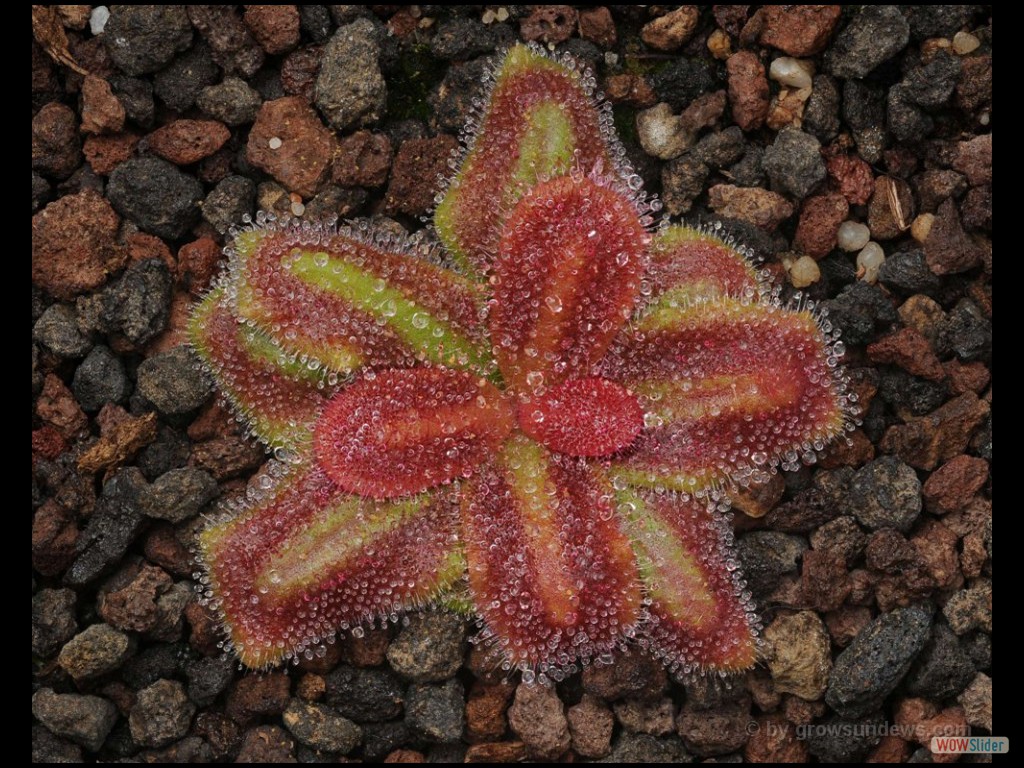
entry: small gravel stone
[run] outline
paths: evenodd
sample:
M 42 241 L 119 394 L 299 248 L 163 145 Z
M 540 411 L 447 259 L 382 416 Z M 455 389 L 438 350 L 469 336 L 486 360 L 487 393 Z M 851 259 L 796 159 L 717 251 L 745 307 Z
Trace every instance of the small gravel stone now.
M 808 701 L 816 701 L 824 695 L 832 668 L 831 645 L 828 632 L 818 615 L 809 611 L 802 611 L 796 614 L 779 616 L 765 629 L 764 639 L 768 646 L 766 657 L 775 690 L 780 693 L 792 693 Z
M 974 664 L 947 623 L 939 621 L 934 625 L 931 639 L 917 658 L 907 677 L 906 683 L 908 692 L 916 696 L 923 696 L 935 700 L 942 700 L 954 697 L 961 693 L 973 679 L 975 674 Z
M 841 9 L 835 5 L 825 5 L 811 6 L 799 5 L 781 6 L 770 5 L 762 7 L 763 25 L 760 34 L 760 42 L 779 49 L 793 56 L 807 56 L 819 53 L 824 49 L 840 17 Z
M 516 690 L 514 701 L 508 712 L 510 727 L 515 734 L 526 746 L 528 755 L 531 759 L 545 761 L 555 761 L 568 750 L 571 742 L 568 722 L 565 715 L 564 706 L 554 689 L 540 684 L 521 683 Z
M 823 762 L 833 762 L 838 763 L 862 761 L 871 749 L 877 745 L 881 738 L 881 734 L 887 723 L 882 713 L 873 713 L 858 717 L 846 717 L 834 715 L 822 722 L 819 727 L 811 728 L 807 740 L 809 752 Z
M 362 735 L 361 729 L 351 721 L 338 715 L 329 708 L 319 704 L 306 702 L 293 697 L 282 717 L 285 726 L 300 743 L 314 750 L 340 754 L 348 754 L 361 741 Z
M 813 66 L 808 63 L 792 57 L 780 57 L 772 61 L 769 70 L 769 77 L 783 85 L 799 89 L 812 87 Z
M 378 120 L 386 107 L 387 89 L 379 65 L 380 48 L 377 41 L 377 34 L 372 22 L 366 19 L 359 19 L 349 24 L 339 27 L 323 49 L 321 68 L 314 89 L 314 98 L 317 106 L 333 127 L 340 131 L 356 124 L 363 126 Z
M 443 22 L 438 26 L 437 31 L 430 43 L 430 51 L 436 57 L 443 60 L 462 61 L 490 53 L 494 50 L 498 40 L 495 30 L 474 19 L 462 17 L 457 17 Z
M 767 114 L 769 103 L 769 89 L 764 67 L 757 55 L 749 51 L 741 51 L 730 56 L 726 63 L 728 78 L 728 92 L 733 118 L 739 127 L 745 131 L 755 130 L 763 125 Z
M 336 147 L 334 136 L 322 123 L 316 113 L 300 96 L 290 96 L 265 102 L 261 107 L 249 136 L 246 153 L 247 161 L 272 176 L 288 189 L 306 197 L 312 197 L 328 174 Z
M 432 138 L 408 140 L 402 143 L 394 159 L 385 200 L 385 213 L 389 215 L 399 212 L 414 216 L 423 215 L 433 207 L 435 196 L 439 189 L 439 179 L 445 175 L 449 160 L 458 147 L 457 139 L 443 134 Z
M 851 221 L 844 221 L 840 226 L 837 233 L 837 244 L 843 250 L 847 252 L 852 252 L 861 250 L 866 246 L 870 238 L 870 230 L 867 225 L 859 222 Z
M 708 199 L 710 207 L 722 217 L 737 219 L 768 231 L 772 231 L 783 221 L 791 216 L 794 210 L 793 205 L 782 194 L 759 188 L 743 188 L 728 184 L 717 184 L 708 189 Z
M 190 700 L 198 707 L 204 708 L 212 704 L 221 693 L 226 690 L 234 676 L 236 667 L 236 661 L 228 655 L 212 657 L 203 657 L 188 661 L 185 667 L 185 673 L 188 680 L 187 692 Z
M 68 586 L 82 586 L 94 580 L 113 567 L 124 555 L 128 547 L 144 528 L 144 518 L 139 510 L 138 498 L 147 483 L 138 468 L 130 467 L 116 471 L 104 485 L 93 513 L 78 540 L 76 558 L 63 577 Z
M 202 185 L 195 177 L 186 174 L 167 161 L 153 157 L 131 158 L 119 166 L 110 174 L 107 195 L 116 210 L 144 230 L 163 238 L 173 240 L 183 238 L 199 217 L 198 203 L 203 197 Z
M 156 74 L 154 78 L 154 92 L 168 107 L 180 113 L 184 113 L 193 107 L 202 89 L 218 81 L 219 70 L 213 59 L 210 47 L 201 41 Z
M 630 764 L 655 763 L 691 763 L 695 760 L 686 750 L 680 739 L 674 736 L 661 738 L 648 735 L 623 732 L 617 740 L 610 755 L 599 761 L 603 763 Z
M 401 714 L 406 693 L 404 685 L 396 675 L 386 669 L 339 667 L 325 677 L 326 685 L 325 702 L 345 717 L 359 723 L 368 723 L 389 720 Z
M 254 5 L 245 7 L 244 22 L 265 52 L 272 55 L 282 54 L 292 49 L 300 42 L 300 16 L 298 6 L 292 5 Z
M 135 76 L 155 72 L 171 61 L 175 54 L 186 49 L 192 41 L 192 28 L 184 6 L 148 6 L 116 5 L 109 7 L 110 13 L 101 38 L 105 45 L 114 64 L 126 74 Z
M 245 81 L 235 77 L 226 77 L 221 83 L 203 88 L 196 100 L 197 106 L 206 114 L 232 127 L 252 123 L 255 119 L 262 100 L 258 92 L 249 86 Z
M 284 729 L 274 725 L 260 725 L 246 732 L 236 759 L 237 763 L 292 763 L 297 762 L 295 755 L 295 744 Z
M 978 673 L 966 689 L 958 696 L 958 701 L 963 708 L 966 719 L 969 725 L 992 732 L 992 681 L 990 677 L 982 673 Z
M 101 295 L 101 318 L 103 331 L 118 332 L 136 346 L 144 345 L 165 329 L 169 320 L 171 292 L 173 280 L 165 263 L 160 259 L 152 258 L 131 265 L 117 282 L 107 287 Z
M 891 254 L 887 257 L 879 270 L 878 280 L 889 289 L 904 294 L 934 294 L 938 289 L 940 284 L 937 276 L 929 270 L 924 254 L 919 250 L 912 250 Z
M 440 685 L 424 684 L 414 684 L 409 687 L 406 700 L 406 723 L 415 734 L 431 743 L 450 743 L 458 741 L 462 736 L 465 712 L 464 693 L 462 684 L 455 678 Z
M 703 757 L 726 755 L 742 748 L 749 737 L 747 726 L 751 719 L 750 710 L 751 702 L 748 696 L 744 695 L 737 700 L 721 702 L 710 708 L 702 708 L 690 699 L 685 702 L 677 718 L 677 731 L 688 751 Z
M 164 125 L 149 135 L 147 139 L 150 149 L 153 153 L 178 165 L 187 165 L 195 163 L 217 152 L 230 138 L 230 132 L 221 122 L 206 120 L 194 120 L 180 119 Z
M 914 660 L 928 641 L 931 631 L 931 617 L 929 611 L 920 607 L 909 607 L 882 614 L 863 630 L 837 658 L 829 682 L 825 701 L 843 717 L 854 718 L 861 717 L 877 709 L 905 676 Z
M 738 537 L 736 550 L 737 556 L 742 564 L 743 572 L 750 587 L 755 594 L 762 596 L 769 594 L 780 582 L 784 576 L 797 573 L 798 569 L 797 562 L 807 547 L 807 541 L 801 537 L 773 531 L 754 531 Z
M 584 667 L 582 675 L 582 684 L 585 691 L 607 702 L 626 697 L 649 699 L 659 698 L 667 685 L 667 677 L 664 665 L 649 655 L 636 651 L 617 656 L 614 664 L 607 665 L 591 664 Z
M 968 298 L 960 300 L 949 314 L 940 334 L 940 346 L 955 353 L 959 360 L 966 362 L 983 358 L 992 350 L 992 322 L 984 316 L 978 306 Z
M 976 584 L 966 589 L 959 590 L 951 596 L 943 608 L 943 613 L 955 633 L 961 635 L 979 628 L 990 635 L 992 627 L 992 587 L 991 582 L 979 579 Z
M 205 402 L 210 393 L 210 383 L 206 375 L 198 368 L 190 351 L 186 346 L 180 346 L 168 351 L 153 356 L 140 363 L 137 374 L 137 392 L 165 415 L 178 415 L 193 411 Z
M 214 61 L 225 70 L 226 74 L 238 74 L 244 77 L 251 77 L 259 70 L 264 60 L 264 52 L 243 22 L 235 7 L 231 6 L 201 5 L 187 6 L 188 17 L 198 33 L 204 38 L 211 48 Z
M 851 21 L 839 34 L 825 56 L 825 65 L 835 76 L 845 78 L 863 78 L 882 63 L 893 57 L 908 44 L 910 32 L 909 25 L 897 6 L 864 6 Z
M 682 6 L 647 23 L 641 30 L 641 38 L 648 46 L 661 51 L 673 51 L 684 45 L 690 38 L 696 29 L 699 19 L 699 10 L 697 6 Z
M 694 200 L 703 190 L 704 185 L 711 168 L 690 153 L 669 162 L 662 169 L 661 178 L 663 199 L 667 212 L 671 215 L 677 215 L 688 212 L 691 208 Z
M 77 745 L 57 737 L 45 727 L 40 725 L 32 725 L 32 762 L 44 764 L 65 763 L 82 763 L 84 759 L 82 749 Z
M 855 474 L 850 484 L 845 505 L 848 514 L 854 515 L 861 524 L 872 530 L 890 527 L 906 533 L 921 512 L 921 485 L 917 475 L 912 468 L 894 456 L 884 456 L 867 464 Z
M 75 615 L 76 600 L 75 593 L 68 589 L 42 589 L 32 596 L 32 653 L 42 658 L 49 657 L 74 635 L 78 627 Z
M 230 175 L 220 181 L 206 197 L 202 204 L 203 218 L 211 224 L 219 233 L 224 234 L 232 227 L 241 223 L 243 215 L 253 212 L 256 200 L 256 185 L 252 180 L 244 176 Z
M 72 384 L 72 389 L 78 402 L 85 411 L 99 411 L 106 403 L 121 403 L 126 399 L 130 391 L 130 384 L 120 358 L 113 354 L 109 348 L 103 345 L 96 345 L 75 371 Z
M 120 668 L 134 651 L 134 644 L 129 636 L 104 623 L 97 623 L 90 626 L 70 640 L 61 650 L 58 659 L 60 666 L 78 682 L 96 678 Z
M 60 178 L 66 178 L 79 166 L 81 159 L 81 144 L 75 112 L 65 105 L 58 102 L 50 102 L 41 108 L 32 120 L 32 169 Z
M 464 651 L 465 628 L 463 619 L 457 615 L 441 612 L 425 612 L 410 616 L 409 623 L 390 644 L 387 651 L 387 658 L 392 668 L 405 679 L 418 683 L 442 681 L 452 677 L 461 665 Z
M 871 284 L 877 282 L 879 270 L 884 265 L 885 259 L 884 251 L 880 245 L 870 240 L 867 245 L 857 254 L 856 263 L 861 280 Z
M 650 87 L 654 90 L 657 100 L 669 103 L 674 111 L 682 111 L 701 95 L 719 87 L 713 64 L 703 59 L 681 57 L 670 61 L 648 77 Z
M 79 358 L 87 354 L 91 347 L 91 341 L 79 330 L 77 316 L 73 308 L 62 304 L 53 304 L 46 310 L 33 327 L 33 339 L 58 356 L 65 358 Z
M 203 506 L 216 497 L 218 490 L 217 482 L 207 473 L 201 470 L 192 468 L 172 469 L 156 479 L 140 498 L 140 507 L 143 513 L 149 517 L 167 520 L 173 523 L 180 523 L 196 515 Z
M 152 85 L 147 79 L 131 77 L 119 74 L 114 74 L 108 79 L 113 93 L 124 107 L 127 119 L 132 121 L 143 128 L 148 128 L 153 124 L 155 112 L 155 105 Z
M 32 714 L 55 735 L 69 738 L 89 751 L 95 752 L 100 749 L 117 720 L 117 710 L 113 703 L 106 699 L 95 696 L 72 694 L 58 694 L 48 688 L 42 688 L 32 696 Z
M 780 131 L 772 145 L 766 149 L 763 161 L 763 166 L 774 186 L 798 198 L 804 198 L 815 185 L 826 177 L 825 165 L 820 152 L 820 143 L 816 138 L 795 128 L 790 127 Z
M 183 686 L 179 681 L 159 680 L 138 693 L 136 702 L 129 715 L 129 724 L 132 737 L 139 745 L 147 747 L 162 747 L 186 735 L 190 726 L 195 707 L 188 699 Z
M 647 701 L 635 699 L 628 699 L 614 704 L 615 717 L 627 731 L 658 736 L 668 735 L 675 730 L 675 706 L 670 698 L 665 697 L 654 701 Z
M 572 747 L 576 754 L 588 758 L 602 758 L 611 752 L 611 740 L 614 724 L 614 718 L 606 705 L 598 699 L 585 693 L 583 699 L 577 704 L 568 709 L 567 718 Z
M 897 319 L 897 314 L 889 298 L 877 287 L 859 281 L 844 288 L 836 298 L 827 302 L 830 320 L 843 331 L 843 340 L 849 344 L 864 344 L 874 339 L 878 330 L 888 326 Z

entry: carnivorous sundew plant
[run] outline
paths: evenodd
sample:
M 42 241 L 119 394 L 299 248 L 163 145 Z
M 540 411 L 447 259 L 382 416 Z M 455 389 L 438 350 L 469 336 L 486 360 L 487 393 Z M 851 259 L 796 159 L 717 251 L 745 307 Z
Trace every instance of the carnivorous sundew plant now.
M 749 668 L 758 658 L 758 618 L 737 566 L 726 516 L 729 491 L 808 460 L 850 426 L 853 396 L 837 363 L 843 349 L 830 325 L 806 302 L 786 307 L 743 250 L 714 227 L 654 226 L 659 203 L 645 196 L 612 129 L 611 111 L 593 93 L 594 77 L 571 61 L 517 44 L 494 65 L 434 213 L 432 230 L 411 240 L 363 226 L 259 217 L 235 232 L 227 270 L 191 317 L 191 342 L 238 416 L 277 456 L 246 497 L 200 534 L 201 591 L 223 620 L 229 646 L 248 667 L 263 667 L 305 654 L 345 632 L 431 603 L 474 615 L 495 661 L 531 680 L 559 679 L 585 663 L 607 662 L 628 643 L 646 648 L 679 674 L 729 673 Z

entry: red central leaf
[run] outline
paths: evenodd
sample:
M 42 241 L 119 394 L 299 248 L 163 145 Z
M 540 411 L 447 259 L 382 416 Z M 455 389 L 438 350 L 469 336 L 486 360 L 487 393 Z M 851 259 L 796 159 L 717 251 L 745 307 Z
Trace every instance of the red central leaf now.
M 537 186 L 520 201 L 506 222 L 493 279 L 495 295 L 489 319 L 495 355 L 504 378 L 513 389 L 523 393 L 587 373 L 601 359 L 634 307 L 645 262 L 645 247 L 648 237 L 631 202 L 621 194 L 588 178 L 560 177 Z
M 629 446 L 643 429 L 643 413 L 637 397 L 624 387 L 609 380 L 595 377 L 572 379 L 547 390 L 541 395 L 524 400 L 518 406 L 519 425 L 524 432 L 554 451 L 575 456 L 605 456 Z
M 396 498 L 467 476 L 498 447 L 514 426 L 512 408 L 497 387 L 469 373 L 439 367 L 384 371 L 366 377 L 337 394 L 326 406 L 315 428 L 315 446 L 318 462 L 343 490 L 378 499 Z

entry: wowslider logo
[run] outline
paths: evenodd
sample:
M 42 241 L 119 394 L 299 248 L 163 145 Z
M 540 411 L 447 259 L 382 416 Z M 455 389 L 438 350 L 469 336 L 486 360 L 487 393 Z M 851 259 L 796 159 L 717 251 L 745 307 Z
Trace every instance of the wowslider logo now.
M 1008 737 L 989 737 L 981 736 L 977 737 L 955 736 L 936 736 L 931 739 L 930 749 L 933 754 L 1006 754 L 1008 750 Z

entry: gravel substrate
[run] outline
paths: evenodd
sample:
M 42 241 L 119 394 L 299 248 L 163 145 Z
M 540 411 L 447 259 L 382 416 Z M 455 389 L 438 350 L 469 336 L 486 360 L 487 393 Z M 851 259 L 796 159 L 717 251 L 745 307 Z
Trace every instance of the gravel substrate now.
M 619 762 L 760 761 L 932 761 L 927 745 L 935 733 L 991 733 L 991 223 L 991 17 L 982 6 L 420 6 L 34 6 L 32 62 L 32 469 L 32 745 L 34 761 L 506 762 L 527 759 Z M 194 597 L 190 545 L 205 515 L 239 494 L 268 457 L 240 434 L 182 343 L 188 309 L 219 269 L 226 230 L 256 209 L 313 216 L 387 217 L 392 227 L 419 230 L 479 86 L 487 57 L 517 39 L 572 53 L 594 68 L 632 162 L 672 217 L 690 222 L 717 220 L 755 251 L 790 296 L 798 287 L 828 308 L 846 343 L 846 364 L 864 412 L 851 443 L 737 501 L 738 554 L 765 624 L 765 663 L 729 684 L 669 678 L 660 663 L 634 653 L 545 689 L 493 671 L 470 642 L 475 628 L 448 614 L 424 614 L 326 646 L 326 653 L 284 670 L 250 674 L 220 652 L 216 627 Z

